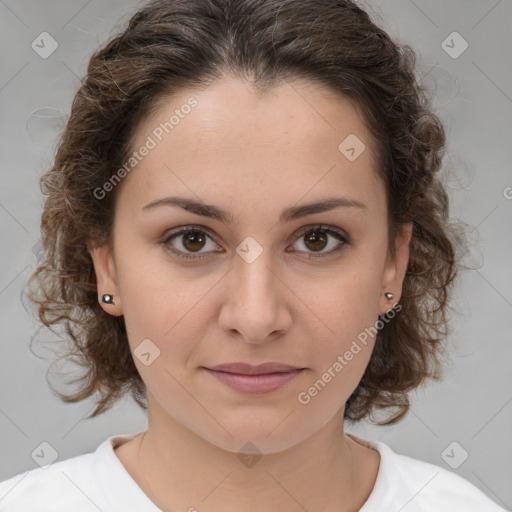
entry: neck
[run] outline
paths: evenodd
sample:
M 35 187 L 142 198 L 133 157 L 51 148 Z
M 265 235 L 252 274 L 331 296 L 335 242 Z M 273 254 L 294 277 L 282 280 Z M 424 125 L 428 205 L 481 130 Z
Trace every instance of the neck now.
M 137 442 L 137 468 L 134 478 L 151 500 L 162 510 L 196 510 L 206 509 L 210 512 L 230 510 L 243 510 L 248 512 L 264 510 L 296 511 L 301 509 L 328 512 L 352 512 L 358 510 L 366 500 L 373 486 L 360 486 L 361 472 L 361 450 L 366 450 L 344 434 L 341 414 L 310 438 L 281 452 L 262 455 L 242 454 L 222 449 L 190 431 L 167 415 L 165 422 L 157 421 L 150 413 L 148 431 Z

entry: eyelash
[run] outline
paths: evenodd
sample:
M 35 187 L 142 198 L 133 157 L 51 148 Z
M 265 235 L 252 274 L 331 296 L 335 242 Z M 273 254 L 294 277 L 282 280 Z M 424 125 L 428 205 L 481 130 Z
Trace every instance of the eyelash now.
M 166 246 L 168 251 L 178 258 L 186 260 L 200 260 L 209 257 L 211 253 L 197 253 L 197 255 L 191 256 L 168 245 L 171 240 L 175 237 L 193 232 L 197 232 L 202 233 L 212 239 L 208 232 L 203 226 L 183 226 L 164 236 L 164 239 L 160 241 L 161 245 Z M 305 226 L 299 230 L 297 237 L 297 241 L 306 234 L 312 232 L 318 232 L 331 235 L 342 243 L 335 248 L 325 253 L 307 253 L 306 259 L 323 258 L 338 252 L 350 243 L 346 236 L 339 231 L 323 225 L 316 225 L 312 226 Z

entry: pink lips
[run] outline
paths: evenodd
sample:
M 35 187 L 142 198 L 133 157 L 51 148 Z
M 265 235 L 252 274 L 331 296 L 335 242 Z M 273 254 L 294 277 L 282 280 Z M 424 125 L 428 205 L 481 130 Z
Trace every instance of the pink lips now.
M 209 373 L 232 388 L 242 393 L 255 394 L 271 392 L 282 387 L 300 373 L 303 369 L 280 363 L 264 363 L 258 366 L 254 366 L 244 363 L 230 363 L 204 369 Z

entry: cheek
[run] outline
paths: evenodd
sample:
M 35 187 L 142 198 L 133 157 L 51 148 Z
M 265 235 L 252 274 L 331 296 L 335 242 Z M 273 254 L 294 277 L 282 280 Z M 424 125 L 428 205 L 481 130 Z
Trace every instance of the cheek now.
M 306 303 L 310 309 L 318 318 L 326 337 L 331 335 L 332 339 L 347 340 L 357 336 L 359 332 L 369 325 L 375 323 L 378 318 L 382 273 L 379 269 L 381 263 L 374 260 L 365 261 L 362 256 L 354 255 L 353 262 L 345 260 L 338 271 L 334 270 L 330 276 L 311 282 L 301 290 L 301 296 L 307 297 Z
M 147 368 L 136 360 L 137 354 L 145 348 L 158 354 L 158 366 L 162 365 L 166 368 L 173 368 L 173 374 L 187 371 L 186 364 L 195 345 L 204 337 L 205 319 L 211 317 L 211 295 L 207 295 L 218 281 L 218 276 L 213 275 L 207 276 L 192 273 L 181 270 L 167 262 L 164 255 L 157 258 L 150 257 L 150 266 L 144 260 L 144 256 L 133 253 L 129 258 L 123 259 L 117 267 L 122 290 L 123 312 L 129 341 L 137 366 L 143 377 L 148 376 L 151 380 L 156 377 L 155 372 L 148 373 Z M 160 377 L 168 379 L 169 375 L 159 372 Z
M 368 293 L 364 293 L 360 290 L 356 293 L 331 294 L 332 301 L 317 305 L 318 310 L 324 311 L 322 318 L 329 328 L 323 326 L 319 327 L 324 334 L 320 336 L 311 335 L 314 347 L 311 352 L 311 367 L 313 371 L 299 391 L 297 398 L 299 404 L 308 408 L 312 414 L 325 415 L 327 410 L 333 415 L 347 400 L 359 383 L 366 369 L 372 354 L 376 337 L 375 323 L 378 317 L 371 314 L 372 308 L 368 306 L 374 294 L 369 292 L 373 289 L 368 286 Z
M 179 314 L 183 314 L 184 308 L 182 279 L 171 272 L 172 266 L 166 261 L 163 249 L 156 243 L 151 243 L 136 236 L 126 224 L 117 226 L 116 245 L 116 268 L 120 291 L 122 298 L 123 312 L 129 333 L 137 337 L 160 338 L 165 331 L 171 328 L 176 321 Z
M 317 326 L 317 335 L 311 329 L 310 336 L 315 339 L 313 356 L 316 360 L 315 369 L 320 375 L 328 371 L 337 375 L 345 375 L 340 378 L 332 378 L 333 383 L 332 387 L 343 386 L 343 381 L 352 382 L 355 386 L 362 376 L 371 356 L 375 341 L 378 315 L 380 283 L 381 275 L 378 264 L 372 258 L 354 257 L 354 263 L 328 280 L 323 287 L 316 286 L 308 291 L 303 290 L 304 296 L 311 298 L 306 303 L 314 315 Z M 330 379 L 327 374 L 324 379 Z

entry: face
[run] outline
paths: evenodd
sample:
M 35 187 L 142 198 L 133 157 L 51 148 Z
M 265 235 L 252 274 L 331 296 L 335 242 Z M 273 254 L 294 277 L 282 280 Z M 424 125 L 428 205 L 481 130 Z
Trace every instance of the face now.
M 398 237 L 396 259 L 388 257 L 386 197 L 384 186 L 378 177 L 370 135 L 353 104 L 303 80 L 284 84 L 259 97 L 246 83 L 227 77 L 201 91 L 188 91 L 164 100 L 156 112 L 137 128 L 132 149 L 150 148 L 118 186 L 111 253 L 106 246 L 91 248 L 100 294 L 113 293 L 115 305 L 101 305 L 109 314 L 124 315 L 134 361 L 147 387 L 150 421 L 162 428 L 180 426 L 218 446 L 234 452 L 250 441 L 264 454 L 289 448 L 343 419 L 344 404 L 361 379 L 374 347 L 373 329 L 380 313 L 386 313 L 399 298 L 408 256 L 410 225 Z M 274 391 L 247 392 L 234 388 L 204 369 L 236 361 L 254 365 L 273 361 L 303 369 Z M 210 205 L 224 211 L 225 217 L 216 218 L 161 200 L 173 196 Z M 300 208 L 330 199 L 341 200 L 335 208 Z M 383 296 L 388 290 L 395 295 L 392 303 Z M 212 213 L 213 209 L 203 208 L 202 213 Z

